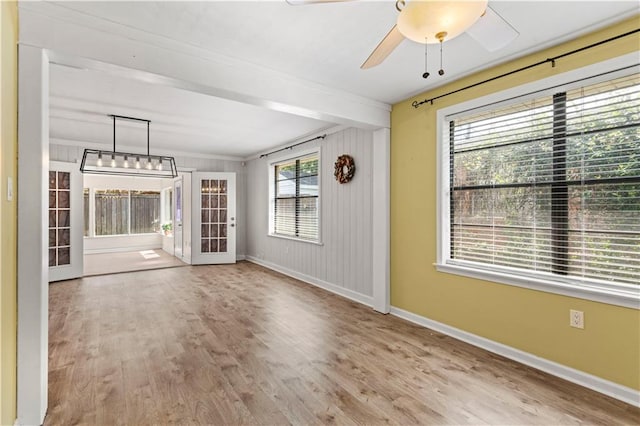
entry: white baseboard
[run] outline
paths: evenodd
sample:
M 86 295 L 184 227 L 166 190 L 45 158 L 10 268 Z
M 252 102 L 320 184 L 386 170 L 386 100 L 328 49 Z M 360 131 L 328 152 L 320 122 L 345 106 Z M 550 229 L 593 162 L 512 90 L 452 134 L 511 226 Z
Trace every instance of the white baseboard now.
M 473 334 L 392 306 L 390 310 L 391 314 L 411 322 L 439 332 L 478 347 L 537 369 L 601 393 L 635 406 L 640 407 L 640 391 L 606 380 L 601 378 L 531 354 L 520 350 Z
M 245 259 L 249 261 L 281 273 L 288 276 L 318 287 L 369 307 L 373 307 L 373 297 L 365 295 L 316 278 L 275 264 L 252 256 L 246 255 Z

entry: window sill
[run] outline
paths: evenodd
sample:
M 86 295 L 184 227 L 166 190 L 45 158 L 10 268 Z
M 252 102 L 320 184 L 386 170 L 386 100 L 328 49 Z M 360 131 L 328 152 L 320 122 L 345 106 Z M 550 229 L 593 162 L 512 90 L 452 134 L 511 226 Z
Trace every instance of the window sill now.
M 320 241 L 311 240 L 299 238 L 283 235 L 271 233 L 269 233 L 268 236 L 271 237 L 287 240 L 306 243 L 322 246 L 325 245 Z
M 468 266 L 438 263 L 434 265 L 438 271 L 468 277 L 540 291 L 598 302 L 635 309 L 640 309 L 640 287 L 633 289 L 607 287 L 586 283 L 572 283 L 548 280 L 528 276 L 505 273 L 496 271 L 482 270 Z
M 165 235 L 158 232 L 153 232 L 149 233 L 129 234 L 123 234 L 105 235 L 87 236 L 83 236 L 84 239 L 107 239 L 112 238 L 133 237 L 144 236 L 163 235 Z

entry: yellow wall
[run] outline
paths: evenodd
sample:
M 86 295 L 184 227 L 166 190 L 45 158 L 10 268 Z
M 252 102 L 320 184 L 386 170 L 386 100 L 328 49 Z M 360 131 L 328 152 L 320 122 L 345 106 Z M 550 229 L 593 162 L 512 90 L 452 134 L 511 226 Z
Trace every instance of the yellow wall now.
M 16 417 L 16 347 L 17 325 L 17 291 L 16 268 L 17 236 L 17 201 L 16 197 L 17 167 L 17 64 L 18 14 L 16 2 L 0 1 L 0 26 L 1 36 L 0 55 L 1 59 L 0 78 L 0 97 L 1 101 L 0 118 L 0 192 L 1 196 L 0 207 L 0 285 L 0 413 L 0 425 L 13 425 Z M 14 184 L 14 197 L 12 202 L 7 201 L 7 178 L 12 177 Z
M 410 104 L 415 100 L 420 101 L 589 44 L 637 28 L 640 21 L 636 16 L 619 24 L 578 39 L 471 76 L 399 103 L 393 106 L 391 133 L 391 305 L 411 312 L 632 388 L 640 390 L 640 311 L 599 303 L 437 272 L 433 264 L 436 260 L 436 110 L 440 108 L 639 50 L 640 44 L 638 34 L 557 61 L 556 68 L 546 65 L 489 83 L 442 99 L 415 109 Z M 585 314 L 585 330 L 569 328 L 569 309 L 583 310 Z

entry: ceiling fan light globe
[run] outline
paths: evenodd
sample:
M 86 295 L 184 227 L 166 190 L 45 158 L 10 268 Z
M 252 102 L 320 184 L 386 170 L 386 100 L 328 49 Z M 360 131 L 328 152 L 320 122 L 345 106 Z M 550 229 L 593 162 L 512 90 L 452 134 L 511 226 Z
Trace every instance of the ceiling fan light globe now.
M 403 36 L 416 42 L 430 44 L 440 42 L 435 35 L 441 32 L 447 32 L 446 40 L 450 40 L 461 34 L 473 25 L 481 16 L 487 8 L 488 0 L 450 1 L 422 0 L 415 0 L 408 2 L 397 18 L 397 28 Z

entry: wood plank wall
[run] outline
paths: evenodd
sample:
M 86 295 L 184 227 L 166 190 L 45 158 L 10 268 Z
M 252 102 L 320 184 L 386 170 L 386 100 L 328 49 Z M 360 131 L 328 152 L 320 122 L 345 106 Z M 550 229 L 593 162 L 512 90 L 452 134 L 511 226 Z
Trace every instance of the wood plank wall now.
M 247 229 L 249 237 L 247 241 L 247 255 L 272 265 L 287 269 L 365 296 L 364 300 L 372 296 L 372 179 L 372 145 L 373 135 L 371 131 L 351 128 L 328 136 L 322 141 L 310 143 L 261 159 L 248 162 L 247 191 Z M 321 147 L 321 245 L 268 236 L 268 182 L 269 164 L 317 146 Z M 356 165 L 356 175 L 350 183 L 340 185 L 333 176 L 335 160 L 341 154 L 349 154 L 354 158 Z

